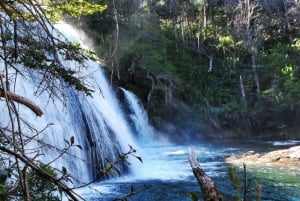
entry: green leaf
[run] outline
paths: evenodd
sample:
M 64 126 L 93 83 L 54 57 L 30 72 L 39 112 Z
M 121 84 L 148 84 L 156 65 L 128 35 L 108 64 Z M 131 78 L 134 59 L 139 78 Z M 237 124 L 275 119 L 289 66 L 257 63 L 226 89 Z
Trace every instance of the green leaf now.
M 82 146 L 80 145 L 73 145 L 79 148 L 81 150 L 83 150 Z
M 119 155 L 119 159 L 122 161 L 124 161 L 128 158 L 127 155 Z
M 128 145 L 130 149 L 131 152 L 133 149 L 134 148 L 130 145 Z
M 130 191 L 131 194 L 134 194 L 136 192 L 134 188 L 131 186 Z
M 68 140 L 64 139 L 64 140 L 70 147 L 70 144 Z
M 133 156 L 135 157 L 142 163 L 143 163 L 142 158 L 138 156 Z
M 189 195 L 192 200 L 193 201 L 198 201 L 198 195 L 194 192 L 189 192 Z
M 5 183 L 7 176 L 8 172 L 5 170 L 0 170 L 0 184 L 5 184 Z
M 68 174 L 67 173 L 67 168 L 63 166 L 62 169 L 63 176 L 64 175 Z
M 113 166 L 112 165 L 110 162 L 107 162 L 105 166 L 105 170 L 108 171 L 110 171 Z
M 119 170 L 116 168 L 114 168 L 115 172 L 117 173 L 120 178 L 121 174 L 120 170 Z
M 88 0 L 82 1 L 84 0 L 71 0 L 73 1 L 65 0 L 60 0 L 58 1 L 47 1 L 47 9 L 45 12 L 48 18 L 52 20 L 53 21 L 57 21 L 64 18 L 65 15 L 68 15 L 77 18 L 81 16 L 87 15 L 91 15 L 98 12 L 101 12 L 106 9 L 106 6 L 97 4 L 92 1 Z

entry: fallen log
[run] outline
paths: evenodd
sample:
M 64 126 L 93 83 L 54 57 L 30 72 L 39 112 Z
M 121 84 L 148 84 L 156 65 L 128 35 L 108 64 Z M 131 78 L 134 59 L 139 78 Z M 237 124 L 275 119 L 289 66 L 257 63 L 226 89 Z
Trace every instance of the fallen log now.
M 43 111 L 41 110 L 39 106 L 36 105 L 36 104 L 24 97 L 8 91 L 4 91 L 4 90 L 0 88 L 0 97 L 8 97 L 12 100 L 21 104 L 27 107 L 33 111 L 37 116 L 41 116 L 43 115 Z
M 213 181 L 205 172 L 201 167 L 197 159 L 197 153 L 193 150 L 190 149 L 189 152 L 189 162 L 192 168 L 194 176 L 195 176 L 200 186 L 202 193 L 203 193 L 204 201 L 222 201 L 223 199 L 222 195 L 219 193 Z

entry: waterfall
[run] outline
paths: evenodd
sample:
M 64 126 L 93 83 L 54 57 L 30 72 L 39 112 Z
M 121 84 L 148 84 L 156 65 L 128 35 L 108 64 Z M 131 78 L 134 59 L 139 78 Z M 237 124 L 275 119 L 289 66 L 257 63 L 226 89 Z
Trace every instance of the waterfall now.
M 129 149 L 129 145 L 137 149 L 139 149 L 133 138 L 131 130 L 129 127 L 119 102 L 114 93 L 114 91 L 107 80 L 99 63 L 92 61 L 87 62 L 89 76 L 92 76 L 93 92 L 91 97 L 81 93 L 72 88 L 68 88 L 64 93 L 66 97 L 65 103 L 58 99 L 53 101 L 49 100 L 49 94 L 45 92 L 37 96 L 34 92 L 37 84 L 34 77 L 37 76 L 33 70 L 28 77 L 18 76 L 14 83 L 15 87 L 15 93 L 28 98 L 40 107 L 41 107 L 44 113 L 41 117 L 37 117 L 32 111 L 22 105 L 16 104 L 19 113 L 23 121 L 31 125 L 36 131 L 40 131 L 33 142 L 29 145 L 31 149 L 37 148 L 42 154 L 39 159 L 45 163 L 51 162 L 59 156 L 62 150 L 68 146 L 67 142 L 73 136 L 77 146 L 71 147 L 67 154 L 63 155 L 53 163 L 54 167 L 61 170 L 64 166 L 71 175 L 83 182 L 91 181 L 99 173 L 99 169 L 103 169 L 107 160 L 112 162 L 116 161 L 121 153 L 126 153 Z M 58 24 L 57 28 L 71 40 L 81 40 L 79 33 L 71 26 L 67 24 Z M 4 101 L 0 101 L 0 122 L 2 126 L 10 124 L 9 120 L 8 111 Z M 128 168 L 134 169 L 138 162 L 135 158 L 127 158 L 132 165 Z M 24 126 L 23 132 L 29 135 L 32 131 L 28 127 Z M 128 167 L 124 165 L 117 168 L 126 171 Z M 4 70 L 4 66 L 0 64 L 0 71 Z M 70 61 L 67 65 L 74 65 Z M 83 44 L 85 42 L 79 41 Z
M 154 142 L 150 143 L 153 139 L 154 130 L 152 126 L 150 126 L 147 112 L 144 108 L 143 105 L 137 96 L 133 93 L 123 88 L 121 88 L 122 91 L 125 97 L 126 102 L 128 106 L 128 114 L 127 114 L 132 126 L 136 136 L 140 143 L 144 144 L 146 144 L 142 142 L 148 142 L 147 145 L 154 144 L 152 143 Z

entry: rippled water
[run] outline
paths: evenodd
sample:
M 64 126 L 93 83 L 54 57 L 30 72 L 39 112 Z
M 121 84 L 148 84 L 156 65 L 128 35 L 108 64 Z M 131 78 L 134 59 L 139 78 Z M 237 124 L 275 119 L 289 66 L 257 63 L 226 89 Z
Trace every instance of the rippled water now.
M 143 149 L 142 155 L 144 162 L 131 176 L 123 177 L 93 184 L 89 189 L 83 189 L 80 191 L 87 200 L 92 201 L 106 201 L 124 197 L 132 188 L 137 192 L 133 195 L 128 200 L 137 201 L 165 201 L 169 200 L 182 201 L 190 201 L 189 192 L 197 192 L 201 199 L 200 189 L 197 182 L 192 173 L 191 168 L 188 162 L 188 149 L 192 148 L 198 152 L 198 158 L 203 168 L 209 176 L 213 178 L 219 190 L 226 200 L 235 200 L 235 192 L 229 181 L 227 173 L 228 164 L 224 163 L 224 158 L 232 154 L 237 154 L 251 150 L 262 150 L 262 146 L 265 152 L 275 148 L 272 144 L 268 144 L 228 143 L 222 145 L 213 143 L 207 143 L 195 145 L 174 146 L 170 145 L 160 146 L 150 146 Z M 261 200 L 284 201 L 282 200 L 296 201 L 300 201 L 300 173 L 290 172 L 283 170 L 276 170 L 268 168 L 263 168 L 257 169 L 249 168 L 248 173 L 250 180 L 250 184 L 254 187 L 255 182 L 261 182 L 262 186 L 262 196 Z M 242 170 L 240 173 L 242 179 Z

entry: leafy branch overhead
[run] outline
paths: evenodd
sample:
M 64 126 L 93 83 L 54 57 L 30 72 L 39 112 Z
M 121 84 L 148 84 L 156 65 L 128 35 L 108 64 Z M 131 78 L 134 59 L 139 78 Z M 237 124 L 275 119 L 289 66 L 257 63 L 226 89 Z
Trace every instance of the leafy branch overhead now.
M 101 3 L 101 1 L 93 0 L 71 0 L 73 1 L 65 0 L 46 0 L 46 8 L 47 6 L 46 12 L 46 16 L 51 19 L 54 20 L 59 20 L 63 19 L 64 16 L 68 15 L 76 18 L 81 16 L 94 14 L 95 13 L 104 11 L 106 8 L 106 6 L 98 3 Z
M 82 49 L 78 43 L 70 42 L 65 38 L 52 26 L 50 21 L 44 14 L 51 11 L 61 11 L 55 7 L 56 2 L 62 6 L 68 2 L 64 1 L 47 1 L 48 4 L 53 4 L 53 7 L 49 6 L 38 6 L 37 2 L 23 0 L 13 3 L 0 2 L 0 10 L 5 11 L 0 14 L 1 36 L 1 49 L 4 50 L 1 57 L 6 68 L 10 73 L 14 71 L 20 72 L 28 70 L 32 74 L 31 68 L 35 73 L 42 74 L 41 78 L 37 76 L 33 77 L 40 80 L 39 90 L 46 90 L 54 94 L 60 89 L 64 88 L 64 81 L 70 85 L 74 86 L 77 91 L 82 91 L 88 95 L 91 95 L 92 90 L 88 88 L 84 80 L 79 74 L 80 69 L 85 67 L 85 61 L 89 59 L 97 60 L 95 54 L 91 51 Z M 72 1 L 69 6 L 72 6 L 74 14 L 84 13 L 86 9 L 95 8 L 88 11 L 92 13 L 103 10 L 106 6 L 93 5 L 88 1 Z M 72 69 L 66 65 L 66 61 L 76 62 L 78 67 Z M 66 14 L 72 15 L 70 7 Z M 22 66 L 26 68 L 24 70 Z M 76 6 L 81 6 L 76 8 Z

